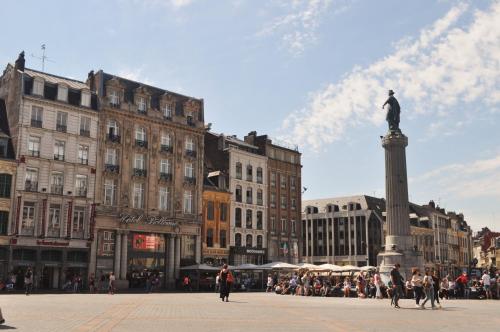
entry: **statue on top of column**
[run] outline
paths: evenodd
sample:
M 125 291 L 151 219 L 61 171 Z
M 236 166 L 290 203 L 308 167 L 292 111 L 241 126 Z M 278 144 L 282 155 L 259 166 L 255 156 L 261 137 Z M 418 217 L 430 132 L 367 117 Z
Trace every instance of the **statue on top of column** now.
M 397 100 L 394 96 L 394 91 L 389 89 L 388 93 L 389 97 L 385 103 L 383 104 L 382 109 L 384 109 L 385 105 L 388 105 L 386 119 L 389 125 L 389 130 L 392 132 L 401 132 L 400 127 L 399 129 L 400 117 L 400 106 Z

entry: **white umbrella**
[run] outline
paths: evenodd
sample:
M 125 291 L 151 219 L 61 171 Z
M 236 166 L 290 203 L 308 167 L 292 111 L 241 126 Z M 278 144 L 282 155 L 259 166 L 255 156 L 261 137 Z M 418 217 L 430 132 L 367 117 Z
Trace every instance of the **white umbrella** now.
M 185 266 L 180 268 L 180 270 L 194 270 L 211 271 L 219 271 L 220 269 L 219 267 L 215 267 L 204 264 L 195 264 L 197 265 Z
M 243 264 L 236 266 L 232 269 L 237 270 L 252 270 L 259 269 L 259 266 L 252 264 Z
M 342 271 L 342 267 L 337 265 L 331 264 L 323 264 L 318 266 L 318 269 L 323 270 L 329 271 L 338 272 Z
M 301 263 L 297 265 L 300 269 L 308 269 L 313 270 L 311 269 L 315 269 L 319 266 L 313 264 L 307 263 Z
M 272 262 L 267 264 L 261 265 L 258 267 L 265 269 L 297 269 L 298 267 L 299 266 L 283 262 Z
M 360 267 L 358 267 L 351 265 L 346 265 L 341 267 L 341 271 L 345 272 L 354 271 L 360 271 Z
M 362 271 L 370 271 L 375 270 L 378 268 L 374 266 L 364 266 L 359 269 Z

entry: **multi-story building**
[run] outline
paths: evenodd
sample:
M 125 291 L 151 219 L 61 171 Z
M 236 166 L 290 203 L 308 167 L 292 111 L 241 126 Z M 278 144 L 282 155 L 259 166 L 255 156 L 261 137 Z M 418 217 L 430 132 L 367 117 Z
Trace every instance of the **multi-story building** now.
M 385 208 L 384 200 L 364 195 L 356 196 L 304 201 L 301 205 L 305 208 L 302 217 L 302 255 L 304 261 L 315 264 L 332 263 L 339 265 L 353 265 L 358 266 L 377 265 L 377 255 L 382 248 L 383 226 L 383 212 Z
M 90 244 L 92 239 L 98 113 L 95 94 L 82 82 L 25 68 L 24 54 L 21 53 L 14 66 L 9 64 L 3 74 L 0 84 L 0 97 L 6 100 L 7 114 L 14 150 L 19 162 L 15 187 L 15 212 L 10 226 L 11 240 L 11 256 L 10 265 L 15 273 L 22 274 L 27 266 L 33 266 L 36 284 L 40 288 L 58 288 L 67 280 L 78 274 L 86 280 Z
M 269 179 L 267 188 L 267 219 L 268 261 L 283 261 L 291 263 L 298 263 L 301 258 L 300 248 L 301 234 L 300 219 L 301 221 L 301 196 L 302 192 L 301 179 L 301 154 L 298 150 L 298 147 L 287 146 L 286 144 L 274 142 L 266 135 L 257 136 L 257 132 L 253 131 L 248 134 L 244 139 L 247 143 L 257 146 L 260 153 L 268 158 L 267 169 L 267 178 Z
M 226 180 L 224 176 L 221 172 L 215 172 L 213 173 L 208 173 L 205 182 L 203 194 L 203 214 L 202 237 L 202 262 L 209 265 L 220 266 L 229 262 L 230 215 L 230 211 L 231 194 L 226 188 Z
M 500 232 L 492 232 L 488 227 L 484 227 L 474 235 L 473 242 L 473 255 L 474 263 L 475 267 L 482 268 L 491 268 L 489 269 L 497 268 L 500 260 Z
M 204 123 L 203 100 L 189 97 L 106 73 L 102 71 L 95 73 L 91 71 L 86 82 L 98 96 L 99 108 L 99 136 L 96 197 L 96 222 L 90 262 L 90 272 L 98 276 L 114 271 L 119 286 L 141 287 L 144 281 L 140 273 L 146 270 L 159 274 L 163 285 L 172 287 L 179 276 L 181 266 L 201 261 L 201 226 L 202 208 Z
M 230 256 L 229 260 L 230 264 L 238 265 L 243 263 L 262 264 L 266 261 L 267 253 L 267 234 L 266 230 L 267 202 L 267 157 L 258 154 L 258 147 L 243 141 L 233 136 L 220 135 L 208 132 L 205 136 L 206 158 L 211 167 L 208 171 L 221 171 L 229 176 L 229 190 L 231 194 Z
M 410 228 L 414 249 L 423 256 L 424 268 L 435 268 L 434 263 L 435 252 L 434 251 L 434 231 L 426 210 L 417 204 L 410 203 L 409 208 Z
M 10 138 L 10 133 L 7 120 L 6 107 L 4 100 L 0 98 L 0 280 L 6 280 L 13 268 L 10 265 L 11 259 L 10 236 L 11 232 L 10 228 L 12 224 L 12 211 L 14 194 L 12 189 L 15 183 L 17 164 L 15 159 L 14 150 Z

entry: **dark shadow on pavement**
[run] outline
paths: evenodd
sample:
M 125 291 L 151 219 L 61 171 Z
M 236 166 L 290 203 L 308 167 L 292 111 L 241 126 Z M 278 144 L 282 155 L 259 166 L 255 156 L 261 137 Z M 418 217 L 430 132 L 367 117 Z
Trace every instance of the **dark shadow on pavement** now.
M 17 328 L 12 326 L 6 325 L 0 325 L 0 330 L 12 330 Z

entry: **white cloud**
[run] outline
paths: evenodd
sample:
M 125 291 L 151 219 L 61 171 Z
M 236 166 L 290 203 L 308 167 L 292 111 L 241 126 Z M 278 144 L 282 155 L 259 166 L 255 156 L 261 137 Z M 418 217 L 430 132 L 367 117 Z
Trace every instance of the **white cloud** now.
M 179 9 L 190 5 L 196 0 L 132 0 L 136 3 L 140 5 L 145 5 L 153 7 L 162 6 L 169 7 L 175 9 Z
M 451 199 L 465 199 L 481 197 L 496 197 L 500 198 L 500 153 L 492 158 L 479 160 L 468 163 L 456 163 L 443 166 L 413 178 L 410 178 L 410 184 L 427 187 L 426 192 L 438 192 Z
M 279 35 L 281 39 L 282 44 L 292 55 L 297 56 L 302 54 L 308 46 L 317 41 L 317 30 L 322 21 L 323 17 L 331 7 L 333 0 L 294 0 L 292 1 L 278 2 L 280 6 L 286 13 L 277 17 L 263 27 L 257 34 L 257 36 Z M 339 12 L 346 9 L 347 5 L 343 2 L 337 0 L 338 4 L 336 11 Z
M 365 124 L 380 125 L 384 122 L 385 112 L 381 110 L 387 89 L 394 89 L 402 105 L 403 115 L 414 113 L 423 116 L 430 114 L 438 115 L 445 118 L 452 112 L 465 112 L 465 105 L 481 104 L 485 110 L 498 108 L 500 100 L 500 1 L 495 1 L 487 11 L 474 11 L 464 4 L 456 5 L 444 16 L 428 28 L 423 29 L 416 40 L 405 39 L 398 43 L 393 53 L 365 68 L 356 67 L 337 83 L 332 83 L 317 91 L 310 93 L 310 100 L 307 107 L 288 116 L 283 123 L 283 130 L 289 139 L 318 151 L 323 145 L 341 139 L 348 128 Z M 459 21 L 466 13 L 473 14 L 470 24 L 459 28 Z
M 194 1 L 192 0 L 171 0 L 169 1 L 171 5 L 172 6 L 175 8 L 178 8 L 185 7 L 189 5 Z

